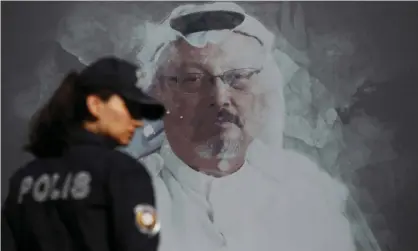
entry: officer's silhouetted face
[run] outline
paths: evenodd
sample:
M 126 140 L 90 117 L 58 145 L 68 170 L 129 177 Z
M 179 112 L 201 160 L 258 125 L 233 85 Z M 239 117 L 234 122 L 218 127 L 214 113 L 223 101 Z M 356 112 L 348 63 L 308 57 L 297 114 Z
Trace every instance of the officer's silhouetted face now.
M 158 83 L 156 89 L 157 97 L 163 102 L 169 113 L 165 117 L 164 123 L 167 135 L 169 140 L 175 138 L 181 142 L 195 144 L 195 149 L 202 157 L 223 159 L 234 158 L 239 151 L 241 146 L 246 144 L 260 132 L 261 114 L 264 104 L 264 90 L 260 80 L 263 69 L 264 55 L 261 45 L 256 39 L 227 31 L 217 31 L 226 38 L 214 43 L 210 42 L 201 48 L 192 46 L 185 40 L 178 40 L 162 54 L 163 66 L 157 73 Z
M 87 125 L 96 133 L 107 135 L 114 139 L 122 145 L 126 145 L 129 144 L 134 134 L 135 129 L 143 125 L 143 122 L 133 118 L 129 112 L 123 99 L 118 95 L 114 95 L 105 101 L 94 95 L 90 95 L 87 99 L 87 105 L 90 112 L 97 120 Z

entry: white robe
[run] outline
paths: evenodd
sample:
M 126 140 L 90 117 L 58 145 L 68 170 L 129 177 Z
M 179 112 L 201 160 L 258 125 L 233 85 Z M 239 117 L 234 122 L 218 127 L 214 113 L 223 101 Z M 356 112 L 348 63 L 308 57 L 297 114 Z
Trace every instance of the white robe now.
M 261 250 L 294 251 L 355 251 L 349 223 L 343 214 L 347 191 L 344 186 L 319 169 L 311 162 L 301 155 L 285 151 L 274 154 L 261 144 L 253 144 L 251 152 L 258 154 L 257 158 L 248 157 L 244 166 L 234 174 L 219 179 L 194 171 L 178 158 L 172 151 L 169 145 L 166 141 L 159 153 L 152 154 L 142 159 L 153 177 L 157 200 L 157 208 L 161 222 L 161 239 L 159 251 L 257 251 Z

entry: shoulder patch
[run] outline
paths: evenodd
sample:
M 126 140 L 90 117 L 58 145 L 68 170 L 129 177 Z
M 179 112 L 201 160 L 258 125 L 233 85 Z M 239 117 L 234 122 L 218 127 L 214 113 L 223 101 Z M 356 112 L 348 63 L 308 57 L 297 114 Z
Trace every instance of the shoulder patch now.
M 136 206 L 135 206 L 134 210 L 135 218 L 135 222 L 137 227 L 141 233 L 146 234 L 150 236 L 153 236 L 159 233 L 160 229 L 160 224 L 159 219 L 158 219 L 156 210 L 153 206 L 145 204 L 140 204 Z

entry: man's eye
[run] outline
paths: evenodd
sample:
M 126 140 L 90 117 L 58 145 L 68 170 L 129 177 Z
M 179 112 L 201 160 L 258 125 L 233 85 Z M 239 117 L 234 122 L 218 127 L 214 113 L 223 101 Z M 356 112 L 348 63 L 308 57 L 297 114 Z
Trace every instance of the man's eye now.
M 234 73 L 233 78 L 237 80 L 246 79 L 249 77 L 247 75 L 249 74 L 235 74 Z
M 231 72 L 229 76 L 230 86 L 236 89 L 244 89 L 248 87 L 251 83 L 250 79 L 255 73 L 255 71 L 253 70 L 241 70 L 239 71 Z
M 251 78 L 254 74 L 254 72 L 238 72 L 233 74 L 233 78 L 238 80 L 247 79 Z
M 169 76 L 171 77 L 167 77 L 166 79 L 168 83 L 177 83 L 178 82 L 178 78 L 173 76 Z
M 230 79 L 234 81 L 240 81 L 249 80 L 256 72 L 256 70 L 250 69 L 243 69 L 239 70 L 234 70 L 228 73 Z
M 201 76 L 199 75 L 189 75 L 184 77 L 183 78 L 183 82 L 189 84 L 191 84 L 200 82 L 201 78 Z

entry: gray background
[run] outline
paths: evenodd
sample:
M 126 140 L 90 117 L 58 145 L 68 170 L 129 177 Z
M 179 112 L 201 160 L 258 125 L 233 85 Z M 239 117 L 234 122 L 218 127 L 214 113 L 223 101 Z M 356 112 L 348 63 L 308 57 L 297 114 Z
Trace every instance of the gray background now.
M 242 3 L 242 7 L 255 15 L 269 27 L 279 27 L 283 35 L 298 51 L 302 51 L 311 63 L 307 64 L 296 52 L 291 56 L 294 61 L 305 68 L 339 102 L 334 108 L 338 113 L 347 149 L 338 152 L 345 157 L 338 160 L 338 164 L 357 160 L 357 168 L 339 170 L 339 175 L 357 191 L 355 198 L 370 224 L 383 250 L 418 251 L 418 103 L 416 99 L 418 95 L 418 4 L 414 2 L 306 2 L 300 4 L 304 12 L 305 32 L 295 33 L 283 23 L 280 3 Z M 132 56 L 119 51 L 109 38 L 110 31 L 93 33 L 100 44 L 91 44 L 91 40 L 78 37 L 79 31 L 71 33 L 70 28 L 62 23 L 63 17 L 73 16 L 83 9 L 92 16 L 104 15 L 112 27 L 114 18 L 130 15 L 136 10 L 139 20 L 161 20 L 177 3 L 86 3 L 64 2 L 2 2 L 1 16 L 2 34 L 2 80 L 2 160 L 1 171 L 2 201 L 7 194 L 8 179 L 13 172 L 31 158 L 20 148 L 25 141 L 28 118 L 53 88 L 44 83 L 58 78 L 71 68 L 81 68 L 81 62 L 62 48 L 57 38 L 63 32 L 70 34 L 80 47 L 89 47 L 87 54 L 117 54 L 128 58 Z M 310 154 L 310 150 L 293 137 L 288 136 L 288 145 Z M 369 158 L 358 162 L 356 154 L 370 150 Z M 355 126 L 372 124 L 374 128 L 355 131 Z M 291 15 L 296 15 L 296 3 L 292 3 Z M 337 59 L 331 56 L 335 51 L 340 52 Z M 110 10 L 108 19 L 102 9 Z M 123 41 L 123 36 L 113 35 Z M 330 154 L 327 149 L 322 153 Z M 370 134 L 375 134 L 372 141 Z M 87 26 L 91 20 L 85 22 Z

